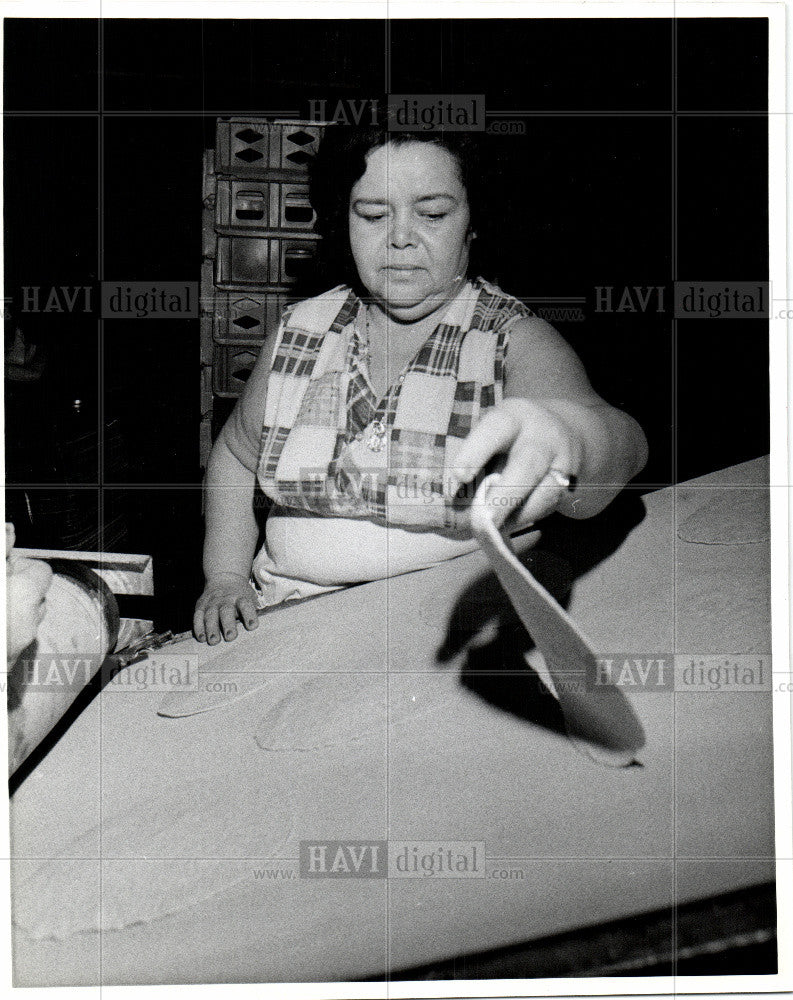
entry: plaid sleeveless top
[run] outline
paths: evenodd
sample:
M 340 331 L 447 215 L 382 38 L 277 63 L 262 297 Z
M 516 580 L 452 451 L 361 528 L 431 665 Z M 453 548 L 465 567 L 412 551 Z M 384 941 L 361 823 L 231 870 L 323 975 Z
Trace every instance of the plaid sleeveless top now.
M 502 402 L 509 329 L 515 319 L 533 315 L 527 307 L 481 278 L 466 283 L 450 303 L 440 322 L 381 400 L 369 384 L 366 368 L 367 353 L 363 302 L 345 285 L 285 309 L 278 332 L 278 344 L 268 379 L 257 474 L 262 491 L 278 505 L 323 516 L 370 518 L 380 524 L 439 530 L 460 530 L 468 526 L 464 508 L 444 496 L 444 469 L 453 462 L 461 444 L 484 412 Z

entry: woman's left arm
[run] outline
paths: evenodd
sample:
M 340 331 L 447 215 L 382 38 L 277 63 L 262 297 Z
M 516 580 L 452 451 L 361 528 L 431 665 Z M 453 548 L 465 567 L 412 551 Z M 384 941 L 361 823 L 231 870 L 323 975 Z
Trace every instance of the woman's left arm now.
M 467 437 L 456 459 L 450 489 L 455 493 L 459 484 L 470 483 L 493 456 L 504 452 L 507 456 L 500 485 L 490 491 L 495 520 L 500 524 L 516 509 L 515 526 L 531 523 L 556 510 L 572 518 L 587 518 L 601 511 L 644 466 L 647 459 L 647 441 L 638 423 L 627 414 L 609 405 L 593 391 L 581 361 L 564 339 L 547 321 L 534 317 L 516 320 L 511 327 L 503 404 L 488 411 Z M 576 477 L 572 492 L 560 483 L 558 474 Z

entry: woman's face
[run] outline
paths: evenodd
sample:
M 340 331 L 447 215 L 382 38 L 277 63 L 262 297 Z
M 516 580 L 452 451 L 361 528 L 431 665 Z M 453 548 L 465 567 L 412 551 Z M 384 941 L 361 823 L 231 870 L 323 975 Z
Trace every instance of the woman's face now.
M 425 142 L 409 142 L 401 145 L 387 144 L 368 153 L 366 173 L 351 188 L 349 222 L 350 245 L 360 279 L 368 291 L 396 318 L 406 321 L 419 319 L 438 308 L 459 285 L 458 277 L 465 274 L 468 258 L 470 216 L 467 196 L 454 158 L 445 148 Z

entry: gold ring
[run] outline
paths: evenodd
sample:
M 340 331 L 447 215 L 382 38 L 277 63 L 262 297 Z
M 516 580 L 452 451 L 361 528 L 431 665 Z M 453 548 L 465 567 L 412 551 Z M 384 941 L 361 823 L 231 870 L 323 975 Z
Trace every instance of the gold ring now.
M 571 477 L 557 468 L 550 468 L 546 476 L 552 477 L 557 484 L 558 485 L 563 487 L 569 489 L 571 485 Z

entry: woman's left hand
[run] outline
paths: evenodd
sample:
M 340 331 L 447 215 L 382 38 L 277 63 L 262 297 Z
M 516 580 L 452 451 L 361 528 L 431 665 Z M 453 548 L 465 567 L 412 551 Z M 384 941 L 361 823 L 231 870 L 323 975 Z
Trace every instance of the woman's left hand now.
M 454 496 L 461 486 L 472 482 L 492 457 L 500 453 L 507 453 L 506 463 L 501 474 L 501 482 L 488 491 L 488 506 L 492 506 L 494 522 L 500 527 L 507 518 L 522 525 L 530 524 L 548 515 L 556 509 L 567 488 L 566 480 L 578 476 L 584 458 L 584 442 L 579 430 L 555 411 L 550 400 L 547 405 L 522 398 L 506 398 L 502 404 L 487 411 L 465 440 L 450 472 L 449 495 Z

